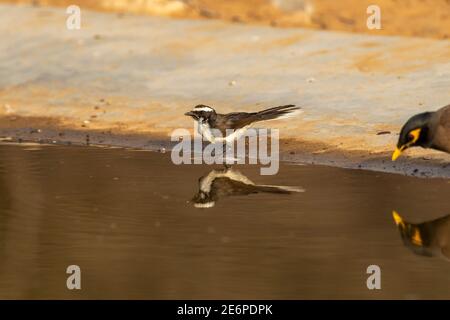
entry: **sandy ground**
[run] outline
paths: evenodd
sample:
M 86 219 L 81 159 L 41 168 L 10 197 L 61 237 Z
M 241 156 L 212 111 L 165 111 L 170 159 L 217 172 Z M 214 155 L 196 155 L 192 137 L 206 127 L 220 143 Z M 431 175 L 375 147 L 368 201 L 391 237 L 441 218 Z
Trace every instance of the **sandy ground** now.
M 252 111 L 276 105 L 293 103 L 304 107 L 304 115 L 290 121 L 269 123 L 281 131 L 283 159 L 426 176 L 448 175 L 448 155 L 430 150 L 412 150 L 396 164 L 389 161 L 401 125 L 413 114 L 427 110 L 432 110 L 449 103 L 450 55 L 450 42 L 428 39 L 356 35 L 299 29 L 282 29 L 260 26 L 247 26 L 216 21 L 173 20 L 167 18 L 114 15 L 84 11 L 82 29 L 76 32 L 65 29 L 65 10 L 40 7 L 2 6 L 0 12 L 0 106 L 0 136 L 9 139 L 48 142 L 103 144 L 159 149 L 170 148 L 169 135 L 176 128 L 192 128 L 193 122 L 182 114 L 199 103 L 213 105 L 220 112 Z
M 341 0 L 337 1 L 323 0 L 186 0 L 79 0 L 0 0 L 0 2 L 19 3 L 25 3 L 37 5 L 50 5 L 65 6 L 76 4 L 83 8 L 105 11 L 138 13 L 165 16 L 199 19 L 218 19 L 240 23 L 252 23 L 283 27 L 302 27 L 326 30 L 336 30 L 350 32 L 364 33 L 374 35 L 397 35 L 448 39 L 450 35 L 450 0 L 379 0 L 375 1 L 367 0 Z M 366 11 L 368 6 L 375 3 L 380 7 L 382 16 L 382 30 L 368 30 L 366 23 L 368 15 Z

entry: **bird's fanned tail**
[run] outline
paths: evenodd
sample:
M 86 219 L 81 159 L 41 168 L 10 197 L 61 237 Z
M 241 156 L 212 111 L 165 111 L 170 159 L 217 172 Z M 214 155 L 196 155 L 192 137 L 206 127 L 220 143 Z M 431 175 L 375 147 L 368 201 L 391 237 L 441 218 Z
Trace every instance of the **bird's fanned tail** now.
M 301 108 L 294 105 L 283 105 L 285 106 L 280 106 L 267 109 L 260 111 L 255 114 L 255 121 L 263 121 L 284 118 L 294 116 L 302 111 Z
M 257 185 L 258 188 L 260 192 L 275 193 L 284 194 L 288 194 L 305 192 L 305 189 L 301 188 L 302 187 L 288 186 L 266 185 Z

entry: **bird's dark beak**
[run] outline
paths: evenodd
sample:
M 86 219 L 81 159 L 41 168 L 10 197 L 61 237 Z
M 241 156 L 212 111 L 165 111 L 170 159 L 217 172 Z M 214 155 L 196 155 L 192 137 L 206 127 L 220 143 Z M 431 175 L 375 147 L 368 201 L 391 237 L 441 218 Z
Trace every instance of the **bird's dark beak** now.
M 188 116 L 194 117 L 195 115 L 195 113 L 191 111 L 190 111 L 188 112 L 187 112 L 183 115 Z

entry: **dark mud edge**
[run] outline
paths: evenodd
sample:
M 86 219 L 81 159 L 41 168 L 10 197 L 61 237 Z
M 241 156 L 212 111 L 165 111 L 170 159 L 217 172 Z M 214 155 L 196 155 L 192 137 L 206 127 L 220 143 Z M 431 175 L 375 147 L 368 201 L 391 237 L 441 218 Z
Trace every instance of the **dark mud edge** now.
M 158 152 L 170 151 L 175 144 L 165 134 L 149 133 L 130 133 L 121 129 L 93 129 L 88 127 L 72 128 L 61 125 L 53 119 L 45 118 L 7 117 L 0 117 L 0 138 L 2 142 L 22 143 L 31 142 L 44 144 L 77 145 L 111 147 L 118 147 L 147 150 Z M 280 160 L 286 162 L 331 166 L 351 169 L 376 171 L 425 178 L 450 178 L 450 162 L 440 159 L 434 159 L 426 157 L 410 157 L 406 155 L 396 162 L 390 160 L 391 153 L 373 153 L 365 151 L 348 151 L 331 148 L 324 144 L 312 143 L 306 141 L 281 139 L 280 144 Z

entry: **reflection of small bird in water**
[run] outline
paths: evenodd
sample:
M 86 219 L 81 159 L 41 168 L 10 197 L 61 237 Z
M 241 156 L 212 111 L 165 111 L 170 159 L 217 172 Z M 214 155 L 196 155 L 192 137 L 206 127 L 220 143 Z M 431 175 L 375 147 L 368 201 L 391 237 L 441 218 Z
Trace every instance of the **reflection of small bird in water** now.
M 224 114 L 219 114 L 211 107 L 204 105 L 196 105 L 194 109 L 184 114 L 187 116 L 191 116 L 198 124 L 198 129 L 200 134 L 211 143 L 219 142 L 226 143 L 232 142 L 240 137 L 244 133 L 246 128 L 256 122 L 279 119 L 291 116 L 301 111 L 300 107 L 296 107 L 295 105 L 288 105 L 275 107 L 256 112 L 236 112 Z M 214 135 L 213 129 L 216 129 L 220 132 L 221 136 Z M 226 132 L 227 128 L 233 130 L 232 134 Z
M 227 196 L 246 195 L 258 193 L 290 194 L 296 192 L 304 192 L 304 189 L 295 187 L 268 185 L 256 185 L 245 176 L 238 171 L 229 168 L 222 170 L 212 170 L 208 175 L 204 176 L 199 179 L 199 190 L 192 200 L 196 208 L 208 208 L 213 207 L 220 197 Z
M 447 259 L 450 259 L 450 214 L 441 218 L 417 224 L 408 223 L 395 211 L 393 211 L 393 218 L 399 230 L 405 246 L 409 247 L 415 254 L 426 256 L 442 256 Z

